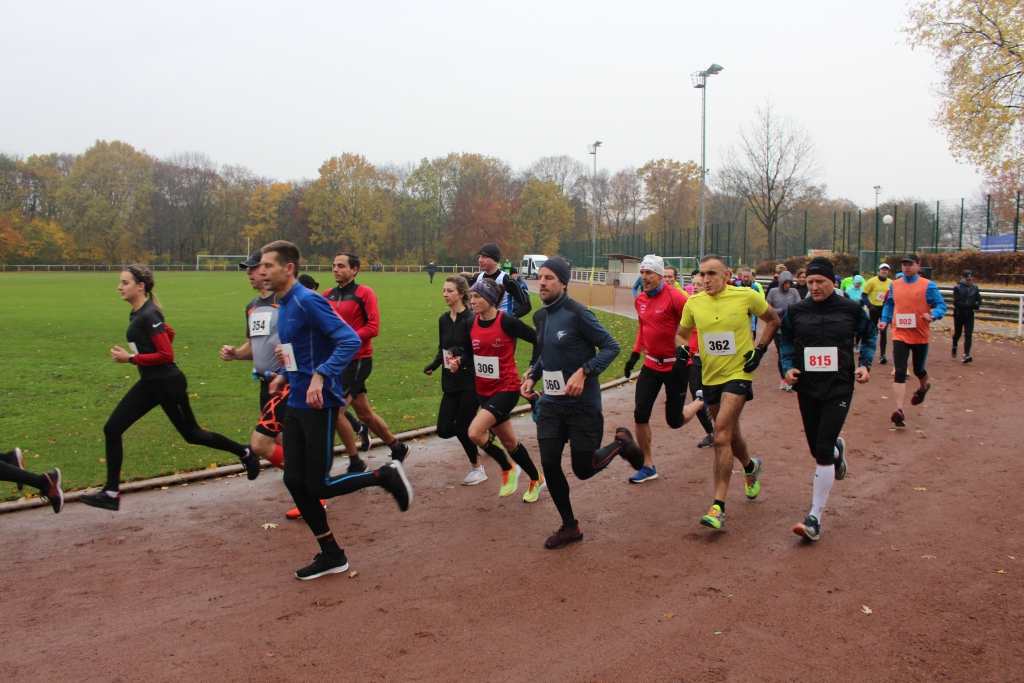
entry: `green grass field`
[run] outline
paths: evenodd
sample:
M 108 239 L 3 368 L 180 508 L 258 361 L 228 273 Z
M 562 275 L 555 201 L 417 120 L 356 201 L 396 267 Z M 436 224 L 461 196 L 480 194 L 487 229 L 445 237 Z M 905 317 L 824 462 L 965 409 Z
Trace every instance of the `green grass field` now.
M 126 347 L 125 334 L 130 308 L 116 292 L 118 273 L 0 273 L 4 296 L 0 302 L 0 323 L 3 327 L 3 380 L 0 384 L 0 450 L 20 447 L 26 455 L 26 467 L 37 472 L 60 466 L 68 490 L 101 484 L 105 478 L 103 426 L 112 409 L 139 375 L 135 366 L 114 364 L 107 351 L 115 344 Z M 156 273 L 157 290 L 167 322 L 176 331 L 175 360 L 188 377 L 192 407 L 201 426 L 247 444 L 258 415 L 258 390 L 248 361 L 222 362 L 218 355 L 221 345 L 244 343 L 246 303 L 254 296 L 243 273 Z M 395 433 L 435 424 L 441 379 L 421 374 L 437 349 L 437 318 L 446 308 L 441 296 L 443 277 L 430 286 L 424 274 L 361 274 L 358 279 L 378 294 L 382 321 L 380 336 L 374 340 L 375 369 L 368 384 L 374 407 Z M 123 481 L 139 479 L 237 462 L 233 455 L 186 444 L 158 408 L 124 434 Z M 636 333 L 636 321 L 597 312 L 625 350 L 601 379 L 619 377 Z M 522 343 L 517 354 L 520 370 L 525 370 L 532 349 Z M 0 483 L 0 501 L 18 497 L 13 484 Z M 329 273 L 317 273 L 322 290 L 332 283 Z

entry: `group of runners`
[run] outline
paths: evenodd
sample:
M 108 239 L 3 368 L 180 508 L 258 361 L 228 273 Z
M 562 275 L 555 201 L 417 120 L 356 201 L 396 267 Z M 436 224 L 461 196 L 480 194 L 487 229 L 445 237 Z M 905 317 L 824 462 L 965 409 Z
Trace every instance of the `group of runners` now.
M 739 425 L 743 409 L 753 398 L 753 376 L 771 342 L 775 341 L 783 383 L 795 390 L 809 449 L 816 462 L 810 511 L 793 531 L 811 541 L 819 539 L 823 511 L 834 481 L 844 479 L 847 468 L 842 431 L 856 385 L 868 382 L 879 336 L 892 326 L 896 409 L 891 421 L 904 427 L 905 380 L 909 368 L 920 381 L 910 404 L 922 403 L 930 387 L 926 366 L 931 322 L 947 312 L 936 285 L 920 276 L 917 256 L 908 253 L 901 261 L 902 276 L 889 280 L 887 264 L 864 287 L 862 301 L 840 295 L 832 262 L 816 257 L 798 274 L 804 297 L 785 272 L 766 298 L 748 270 L 740 271 L 738 287 L 724 257 L 706 255 L 685 289 L 660 256 L 647 255 L 640 264 L 641 290 L 635 300 L 639 330 L 624 373 L 636 379 L 633 430 L 619 425 L 606 446 L 599 377 L 619 354 L 619 345 L 591 311 L 568 296 L 570 266 L 561 258 L 548 259 L 538 270 L 541 309 L 533 313 L 533 327 L 520 320 L 532 310 L 529 296 L 501 265 L 499 246 L 486 244 L 478 251 L 479 274 L 449 276 L 442 285 L 447 310 L 439 318 L 437 353 L 423 373 L 441 372 L 442 399 L 437 414 L 437 436 L 458 439 L 471 465 L 462 483 L 468 486 L 488 481 L 480 455 L 490 456 L 501 468 L 500 498 L 516 494 L 522 474 L 528 481 L 523 501 L 532 504 L 547 489 L 561 518 L 561 527 L 544 542 L 552 550 L 583 539 L 561 462 L 567 443 L 575 477 L 588 480 L 621 455 L 633 472 L 628 481 L 637 485 L 657 478 L 650 423 L 657 396 L 665 389 L 665 422 L 677 430 L 697 417 L 705 433 L 699 447 L 715 447 L 713 501 L 699 523 L 717 530 L 725 527 L 727 494 L 735 460 L 742 466 L 746 499 L 758 499 L 764 462 L 751 454 Z M 251 480 L 261 473 L 260 457 L 284 471 L 283 480 L 296 505 L 286 516 L 304 519 L 321 548 L 311 563 L 295 572 L 306 580 L 348 569 L 348 560 L 331 532 L 325 512 L 326 500 L 372 486 L 386 489 L 404 512 L 414 498 L 403 464 L 410 451 L 370 407 L 366 383 L 372 371 L 373 338 L 380 333 L 380 315 L 374 290 L 355 282 L 362 262 L 353 252 L 338 253 L 332 266 L 336 286 L 320 295 L 316 281 L 300 273 L 300 251 L 290 242 L 272 241 L 240 264 L 257 295 L 246 307 L 246 342 L 219 350 L 223 361 L 249 360 L 259 388 L 259 419 L 247 446 L 200 427 L 188 403 L 187 379 L 174 362 L 174 331 L 166 324 L 148 267 L 132 264 L 121 273 L 118 288 L 130 310 L 126 350 L 116 345 L 109 351 L 114 362 L 138 365 L 140 378 L 118 404 L 105 425 L 107 480 L 101 491 L 79 497 L 88 506 L 118 511 L 124 431 L 158 405 L 188 442 L 236 454 Z M 0 479 L 34 487 L 60 512 L 64 501 L 59 468 L 41 475 L 26 471 L 20 450 L 0 454 Z M 536 465 L 509 420 L 521 397 L 534 404 L 540 467 Z M 390 462 L 372 471 L 358 453 L 370 450 L 372 434 L 390 449 Z M 981 302 L 967 272 L 959 298 L 973 312 Z M 333 476 L 335 432 L 345 447 L 348 471 Z M 533 346 L 529 367 L 520 372 L 514 355 L 520 339 Z M 970 327 L 965 313 L 957 325 L 966 329 L 965 362 L 970 362 Z M 640 373 L 632 372 L 644 354 Z

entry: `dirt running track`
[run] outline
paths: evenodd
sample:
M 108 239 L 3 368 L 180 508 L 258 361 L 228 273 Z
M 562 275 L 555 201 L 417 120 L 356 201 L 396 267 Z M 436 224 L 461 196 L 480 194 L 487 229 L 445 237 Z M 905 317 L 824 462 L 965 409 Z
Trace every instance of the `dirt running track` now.
M 547 494 L 535 506 L 497 497 L 498 470 L 488 461 L 489 481 L 476 487 L 458 486 L 467 466 L 455 441 L 417 444 L 408 461 L 417 499 L 404 516 L 388 497 L 375 489 L 331 502 L 328 515 L 358 577 L 339 575 L 302 583 L 291 576 L 317 549 L 305 525 L 282 518 L 290 501 L 277 472 L 268 472 L 251 485 L 242 477 L 126 496 L 118 515 L 72 504 L 58 517 L 40 509 L 0 517 L 0 681 L 743 681 L 1024 681 L 1024 468 L 1019 466 L 1024 348 L 1010 341 L 978 341 L 972 367 L 949 361 L 947 337 L 939 336 L 930 363 L 935 382 L 924 409 L 909 408 L 907 429 L 890 431 L 887 370 L 858 391 L 844 435 L 850 446 L 850 476 L 833 488 L 821 542 L 808 546 L 790 531 L 809 509 L 813 464 L 803 440 L 794 396 L 779 394 L 772 351 L 758 372 L 757 397 L 744 414 L 744 431 L 765 463 L 762 496 L 747 503 L 737 474 L 728 500 L 728 531 L 716 534 L 696 523 L 712 499 L 710 454 L 697 448 L 697 423 L 671 433 L 656 412 L 655 436 L 661 479 L 641 486 L 627 485 L 628 467 L 620 461 L 589 482 L 570 481 L 586 541 L 558 552 L 543 549 L 543 540 L 559 523 Z M 606 431 L 631 420 L 631 386 L 605 393 Z M 515 423 L 531 453 L 537 454 L 530 421 Z

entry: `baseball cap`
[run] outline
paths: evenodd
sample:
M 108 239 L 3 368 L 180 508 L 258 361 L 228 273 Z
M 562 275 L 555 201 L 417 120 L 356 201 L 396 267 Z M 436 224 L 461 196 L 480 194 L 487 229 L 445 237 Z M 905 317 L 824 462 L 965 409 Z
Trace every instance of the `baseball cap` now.
M 906 254 L 901 258 L 901 262 L 907 262 L 920 263 L 919 257 L 915 254 Z
M 971 270 L 967 269 L 968 270 L 964 270 L 961 274 L 963 278 L 973 278 L 973 274 Z
M 882 263 L 878 268 L 878 270 L 880 270 L 884 268 L 886 269 L 890 269 L 891 271 L 891 267 L 886 263 Z
M 256 250 L 245 260 L 238 264 L 240 269 L 247 269 L 256 267 L 260 265 L 262 258 L 262 250 Z

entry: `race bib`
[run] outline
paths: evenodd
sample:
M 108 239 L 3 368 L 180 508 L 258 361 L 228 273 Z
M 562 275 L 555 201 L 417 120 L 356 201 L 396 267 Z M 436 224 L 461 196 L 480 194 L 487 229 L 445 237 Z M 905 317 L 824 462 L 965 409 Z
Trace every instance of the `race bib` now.
M 875 300 L 881 302 L 885 300 L 886 296 L 886 292 L 884 291 L 879 291 L 875 293 Z
M 451 362 L 454 358 L 454 356 L 448 349 L 443 349 L 442 351 L 444 368 L 450 370 L 451 370 Z
M 804 372 L 834 372 L 838 371 L 838 358 L 837 347 L 805 347 L 804 352 Z
M 132 342 L 129 342 L 129 347 L 132 354 L 139 354 L 136 343 Z
M 709 333 L 703 335 L 704 347 L 705 354 L 711 356 L 720 356 L 735 355 L 737 352 L 734 334 L 732 331 L 721 333 Z
M 292 343 L 285 343 L 280 345 L 284 356 L 284 366 L 287 371 L 297 371 L 298 367 L 295 358 Z
M 477 377 L 488 379 L 500 379 L 499 365 L 499 361 L 498 357 L 478 356 L 474 355 L 475 373 Z
M 895 314 L 895 327 L 902 329 L 912 329 L 917 327 L 916 314 L 903 313 L 905 314 Z
M 257 336 L 268 336 L 270 332 L 272 312 L 257 312 L 250 315 L 249 320 L 249 331 L 250 337 Z
M 549 371 L 543 371 L 543 389 L 544 393 L 550 396 L 560 396 L 565 395 L 565 391 L 563 374 L 561 370 Z

